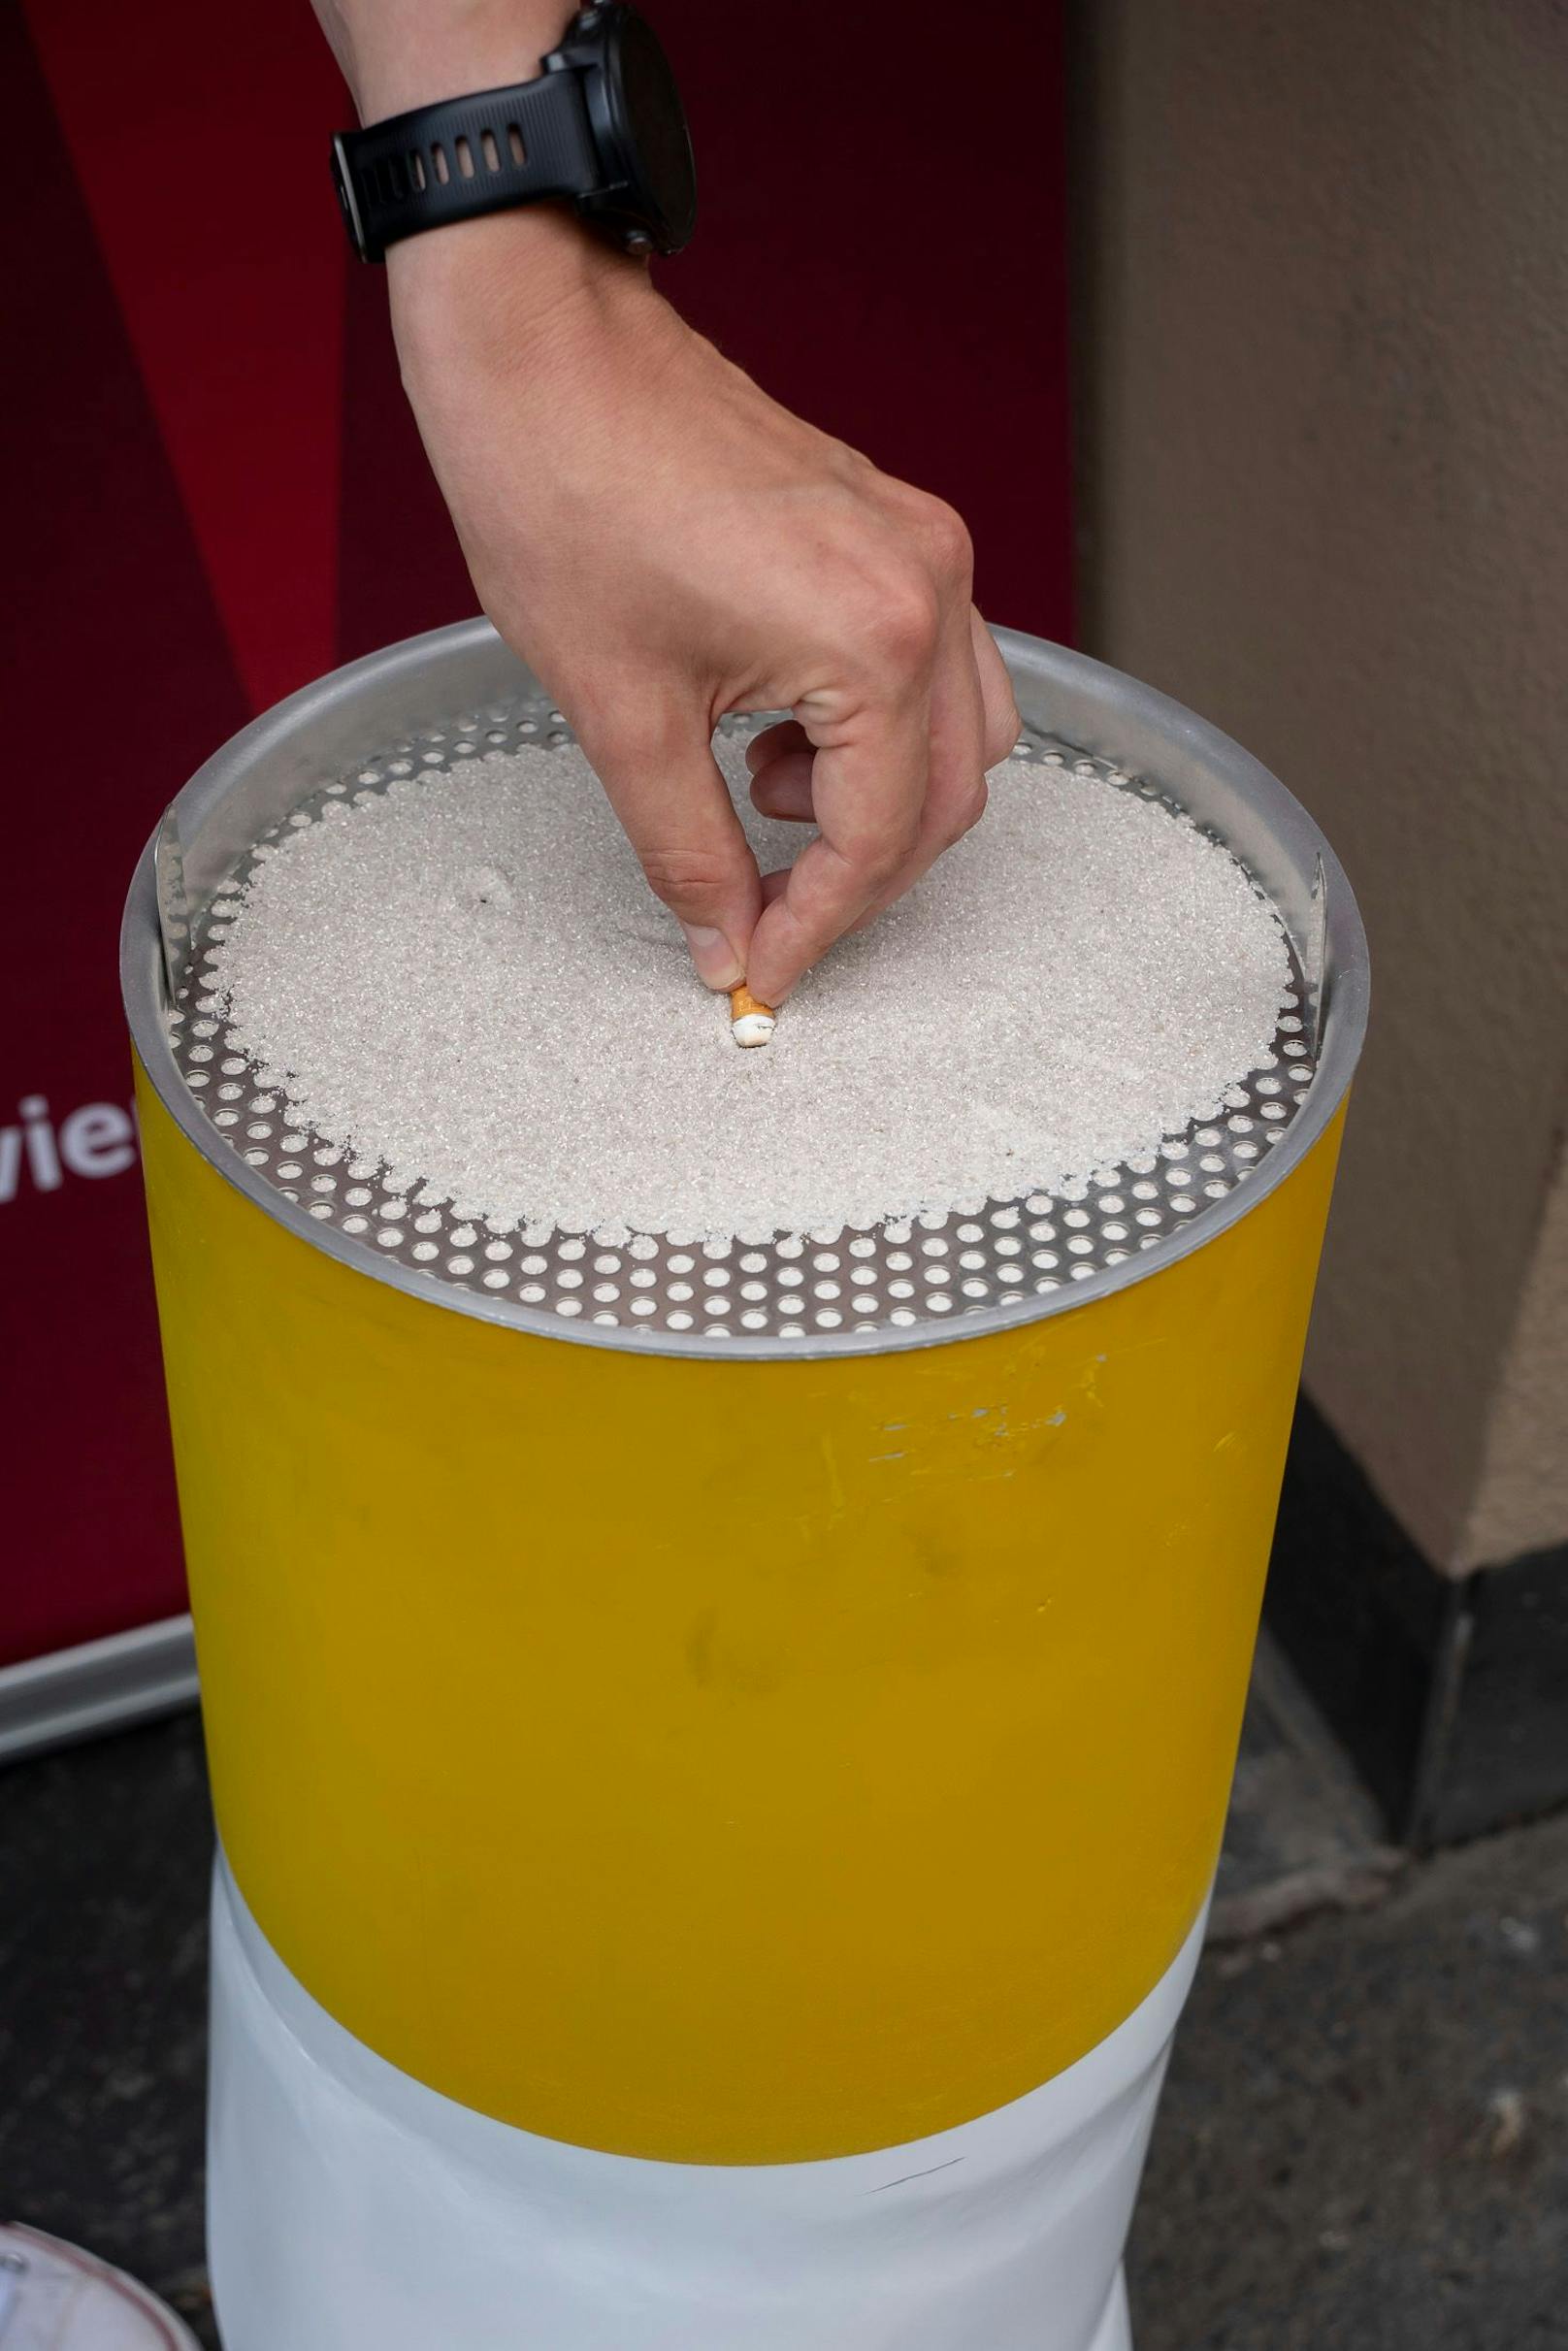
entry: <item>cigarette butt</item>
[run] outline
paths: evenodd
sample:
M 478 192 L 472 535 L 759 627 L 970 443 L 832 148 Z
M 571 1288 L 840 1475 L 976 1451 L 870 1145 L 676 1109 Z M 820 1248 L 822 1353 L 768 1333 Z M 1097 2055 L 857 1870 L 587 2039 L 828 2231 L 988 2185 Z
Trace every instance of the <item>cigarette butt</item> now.
M 767 1044 L 772 1035 L 776 1025 L 776 1016 L 773 1009 L 753 995 L 743 983 L 730 991 L 732 1032 L 735 1042 L 743 1048 L 752 1048 Z

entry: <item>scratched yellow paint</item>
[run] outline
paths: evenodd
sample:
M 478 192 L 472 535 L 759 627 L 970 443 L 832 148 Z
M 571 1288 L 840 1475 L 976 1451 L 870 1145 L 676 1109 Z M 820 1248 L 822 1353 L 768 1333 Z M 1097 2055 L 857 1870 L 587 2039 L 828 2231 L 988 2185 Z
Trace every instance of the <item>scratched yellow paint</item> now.
M 144 1137 L 166 1359 L 219 1826 L 242 1890 L 284 1962 L 353 2034 L 438 2091 L 538 2133 L 637 2155 L 718 2162 L 809 2159 L 895 2143 L 984 2112 L 1040 2083 L 1112 2031 L 1169 1965 L 1204 1899 L 1221 1829 L 1337 1134 L 1225 1235 L 1121 1294 L 1008 1332 L 883 1356 L 728 1364 L 595 1349 L 498 1328 L 347 1270 L 273 1222 L 205 1164 L 143 1086 Z

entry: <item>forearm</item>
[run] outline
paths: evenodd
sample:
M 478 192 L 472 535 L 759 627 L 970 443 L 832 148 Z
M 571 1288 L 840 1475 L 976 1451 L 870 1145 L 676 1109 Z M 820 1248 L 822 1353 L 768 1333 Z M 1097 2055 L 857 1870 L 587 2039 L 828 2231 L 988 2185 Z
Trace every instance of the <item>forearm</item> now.
M 316 14 L 347 82 L 363 123 L 371 123 L 416 106 L 534 78 L 543 55 L 556 45 L 572 15 L 571 0 L 312 0 Z

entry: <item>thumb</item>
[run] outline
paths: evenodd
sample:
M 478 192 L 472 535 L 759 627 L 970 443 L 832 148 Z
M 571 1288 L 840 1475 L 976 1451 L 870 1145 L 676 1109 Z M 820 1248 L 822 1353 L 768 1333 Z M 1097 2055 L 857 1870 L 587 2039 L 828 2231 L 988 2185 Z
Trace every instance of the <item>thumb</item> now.
M 732 989 L 744 977 L 747 953 L 763 901 L 758 867 L 711 747 L 711 732 L 702 712 L 680 711 L 632 724 L 617 720 L 578 733 L 654 893 L 679 921 L 700 978 L 715 991 Z

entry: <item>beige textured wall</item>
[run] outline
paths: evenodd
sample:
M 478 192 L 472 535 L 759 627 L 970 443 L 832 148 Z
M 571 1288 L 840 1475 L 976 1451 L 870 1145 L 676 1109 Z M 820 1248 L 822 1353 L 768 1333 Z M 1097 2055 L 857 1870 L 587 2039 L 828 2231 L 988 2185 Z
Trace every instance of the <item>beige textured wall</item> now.
M 1568 1088 L 1568 7 L 1531 0 L 1082 0 L 1078 10 L 1084 642 L 1178 695 L 1262 755 L 1323 820 L 1360 896 L 1375 953 L 1373 1032 L 1356 1101 L 1309 1367 L 1312 1389 L 1426 1552 L 1452 1570 L 1568 1537 L 1561 1355 L 1568 1320 L 1568 1176 L 1543 1228 Z
M 1568 1523 L 1568 1152 L 1562 1153 L 1558 1164 L 1492 1405 L 1478 1488 L 1460 1549 L 1466 1565 L 1502 1560 L 1560 1543 Z

